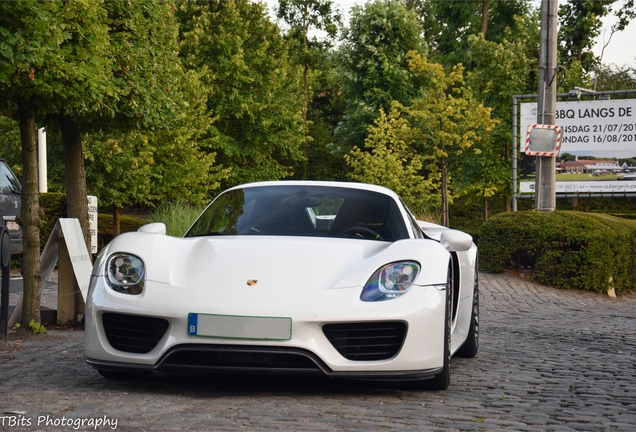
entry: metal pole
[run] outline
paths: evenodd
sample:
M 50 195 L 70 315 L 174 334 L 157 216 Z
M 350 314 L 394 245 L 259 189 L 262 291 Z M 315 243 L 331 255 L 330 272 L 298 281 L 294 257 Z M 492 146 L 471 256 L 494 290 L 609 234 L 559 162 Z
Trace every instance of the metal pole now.
M 0 263 L 2 278 L 0 296 L 0 334 L 4 334 L 4 340 L 8 341 L 8 312 L 9 302 L 10 280 L 10 263 L 11 257 L 9 232 L 4 226 L 0 226 Z
M 555 124 L 556 116 L 557 62 L 557 38 L 558 0 L 542 0 L 541 13 L 541 29 L 540 38 L 538 104 L 537 123 L 550 125 Z M 536 157 L 536 179 L 535 188 L 536 194 L 535 209 L 540 212 L 550 212 L 556 209 L 555 176 L 556 168 L 555 157 Z
M 517 110 L 517 97 L 513 95 L 512 104 L 513 102 L 512 111 L 512 146 L 513 150 L 512 171 L 512 211 L 515 212 L 517 211 L 517 192 L 518 158 L 517 117 L 518 117 Z
M 38 157 L 39 179 L 39 193 L 46 193 L 48 189 L 47 182 L 47 153 L 46 132 L 46 128 L 39 128 L 38 131 Z

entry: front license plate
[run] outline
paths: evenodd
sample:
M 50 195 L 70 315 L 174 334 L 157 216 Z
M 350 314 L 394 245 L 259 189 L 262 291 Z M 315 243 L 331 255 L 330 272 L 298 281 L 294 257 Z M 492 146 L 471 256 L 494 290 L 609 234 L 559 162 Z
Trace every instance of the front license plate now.
M 6 226 L 8 230 L 10 230 L 14 231 L 19 230 L 19 224 L 13 221 L 6 221 Z
M 218 338 L 259 340 L 291 340 L 292 322 L 291 318 L 281 317 L 257 317 L 239 316 L 217 315 L 190 313 L 188 319 L 188 334 L 194 336 L 202 336 Z

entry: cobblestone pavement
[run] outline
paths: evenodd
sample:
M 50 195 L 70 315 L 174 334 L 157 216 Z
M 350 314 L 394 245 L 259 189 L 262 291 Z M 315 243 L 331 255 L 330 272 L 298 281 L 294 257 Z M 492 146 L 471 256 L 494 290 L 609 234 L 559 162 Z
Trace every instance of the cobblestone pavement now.
M 0 342 L 0 430 L 110 430 L 222 430 L 460 430 L 464 431 L 515 430 L 526 431 L 613 430 L 636 431 L 636 295 L 628 295 L 615 300 L 593 293 L 562 291 L 537 285 L 510 275 L 481 274 L 481 342 L 479 355 L 473 359 L 452 359 L 452 386 L 445 392 L 405 391 L 396 385 L 311 378 L 245 377 L 197 377 L 159 373 L 144 382 L 121 382 L 104 379 L 83 362 L 83 331 L 49 330 L 47 335 L 22 341 Z

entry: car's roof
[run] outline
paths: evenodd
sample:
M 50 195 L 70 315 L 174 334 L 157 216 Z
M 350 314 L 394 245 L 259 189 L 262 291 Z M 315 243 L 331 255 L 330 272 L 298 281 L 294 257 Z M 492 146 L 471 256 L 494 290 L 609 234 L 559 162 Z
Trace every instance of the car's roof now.
M 268 186 L 314 186 L 331 187 L 346 188 L 371 191 L 388 195 L 399 201 L 399 196 L 392 190 L 382 186 L 370 184 L 353 182 L 321 181 L 285 180 L 280 181 L 270 181 L 256 182 L 244 184 L 233 187 L 228 190 Z

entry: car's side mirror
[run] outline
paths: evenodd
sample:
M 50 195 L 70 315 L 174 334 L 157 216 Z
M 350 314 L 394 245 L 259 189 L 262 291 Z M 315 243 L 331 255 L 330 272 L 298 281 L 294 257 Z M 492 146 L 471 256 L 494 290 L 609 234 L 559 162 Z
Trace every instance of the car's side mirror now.
M 166 227 L 164 223 L 158 222 L 156 223 L 152 223 L 144 225 L 138 229 L 138 232 L 148 233 L 153 234 L 157 234 L 166 235 Z
M 449 229 L 442 232 L 440 238 L 440 244 L 445 247 L 448 251 L 453 252 L 460 252 L 469 250 L 473 246 L 473 241 L 472 236 L 461 231 Z

